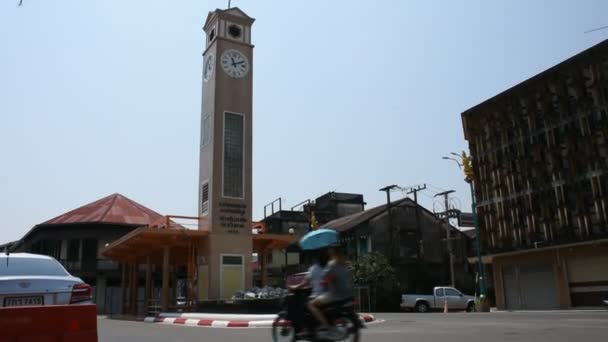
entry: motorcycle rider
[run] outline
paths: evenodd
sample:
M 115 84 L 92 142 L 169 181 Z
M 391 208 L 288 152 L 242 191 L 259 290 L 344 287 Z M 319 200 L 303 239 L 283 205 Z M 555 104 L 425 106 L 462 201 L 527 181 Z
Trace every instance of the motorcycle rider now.
M 322 325 L 318 332 L 318 336 L 322 338 L 330 338 L 338 332 L 331 328 L 321 309 L 322 307 L 351 298 L 353 296 L 352 273 L 343 250 L 341 246 L 332 246 L 329 250 L 329 254 L 331 259 L 327 266 L 323 277 L 323 281 L 327 291 L 318 296 L 309 302 L 308 307 L 310 312 L 319 322 Z
M 306 276 L 299 284 L 288 287 L 292 291 L 310 288 L 311 292 L 308 298 L 312 300 L 322 294 L 325 290 L 322 283 L 323 278 L 328 261 L 329 258 L 327 249 L 324 248 L 314 251 L 314 257 L 315 263 L 310 267 Z M 290 304 L 288 310 L 291 319 L 296 326 L 300 327 L 303 321 L 303 316 L 305 311 L 306 301 L 296 297 Z M 306 335 L 309 333 L 305 326 L 303 327 L 302 335 Z
M 315 255 L 314 256 L 315 262 L 308 270 L 307 276 L 303 280 L 301 283 L 290 287 L 291 290 L 296 290 L 306 288 L 311 288 L 312 290 L 309 298 L 315 298 L 323 293 L 324 289 L 322 283 L 324 272 L 328 262 L 329 257 L 327 249 L 320 249 L 315 251 Z

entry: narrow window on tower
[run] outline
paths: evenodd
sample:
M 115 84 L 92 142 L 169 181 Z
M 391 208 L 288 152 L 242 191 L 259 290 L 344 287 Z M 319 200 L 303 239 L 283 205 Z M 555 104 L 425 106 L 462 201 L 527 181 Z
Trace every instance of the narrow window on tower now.
M 201 216 L 205 216 L 208 215 L 209 211 L 209 182 L 207 181 L 202 184 L 201 193 Z
M 244 117 L 240 114 L 226 112 L 224 115 L 224 132 L 223 174 L 223 197 L 244 198 L 244 193 L 243 187 L 244 179 L 243 167 L 244 161 Z
M 205 115 L 203 119 L 202 130 L 202 138 L 201 136 L 202 143 L 202 147 L 204 147 L 208 144 L 210 143 L 211 139 L 212 132 L 211 127 L 211 115 Z

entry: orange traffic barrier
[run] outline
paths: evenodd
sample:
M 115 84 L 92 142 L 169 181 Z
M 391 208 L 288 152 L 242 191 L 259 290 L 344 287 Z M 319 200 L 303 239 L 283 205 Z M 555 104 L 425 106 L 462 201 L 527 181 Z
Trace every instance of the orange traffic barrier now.
M 0 308 L 0 342 L 27 342 L 31 341 L 42 342 L 98 342 L 96 305 L 63 305 L 58 306 L 17 307 L 11 308 Z

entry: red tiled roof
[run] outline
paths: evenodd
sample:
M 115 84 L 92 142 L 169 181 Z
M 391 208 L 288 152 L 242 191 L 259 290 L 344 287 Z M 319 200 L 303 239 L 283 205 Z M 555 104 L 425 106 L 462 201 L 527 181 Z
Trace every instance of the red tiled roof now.
M 153 222 L 157 222 L 163 219 L 162 215 L 120 194 L 116 193 L 98 200 L 78 208 L 56 217 L 41 224 L 42 225 L 53 225 L 83 223 L 100 223 L 113 224 L 136 225 L 147 225 Z

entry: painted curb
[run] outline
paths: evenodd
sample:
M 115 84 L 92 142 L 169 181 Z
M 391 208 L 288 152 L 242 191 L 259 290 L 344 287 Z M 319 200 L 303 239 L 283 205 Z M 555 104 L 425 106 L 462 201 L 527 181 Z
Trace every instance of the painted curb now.
M 218 315 L 192 314 L 162 314 L 157 317 L 146 317 L 144 320 L 145 323 L 151 323 L 175 325 L 194 326 L 218 328 L 271 328 L 276 315 L 225 315 L 223 316 L 236 317 L 240 317 L 240 319 L 225 320 L 219 319 L 210 319 L 210 317 L 218 317 Z M 360 314 L 359 316 L 361 320 L 367 323 L 375 322 L 374 316 L 369 314 Z

